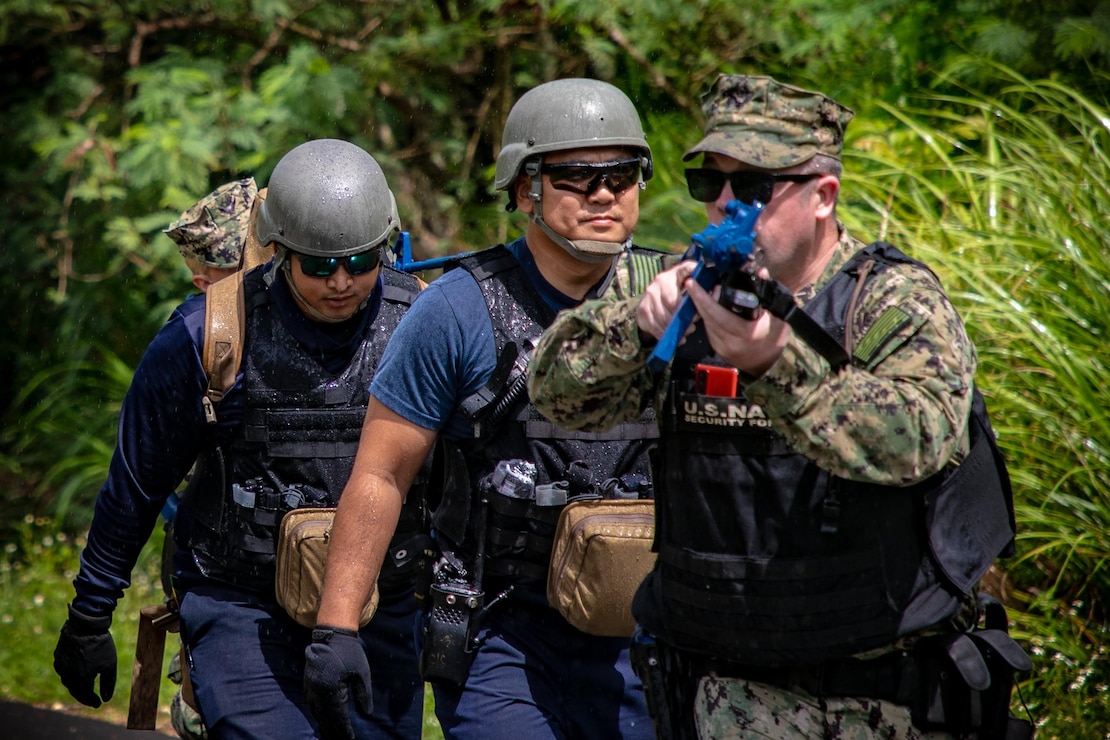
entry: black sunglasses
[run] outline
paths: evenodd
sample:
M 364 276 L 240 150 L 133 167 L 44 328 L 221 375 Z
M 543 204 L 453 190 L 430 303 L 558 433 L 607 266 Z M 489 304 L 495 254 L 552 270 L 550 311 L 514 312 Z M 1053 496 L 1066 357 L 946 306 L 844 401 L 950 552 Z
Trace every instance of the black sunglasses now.
M 334 274 L 341 264 L 351 276 L 364 274 L 372 271 L 378 267 L 381 261 L 381 252 L 379 248 L 343 257 L 327 257 L 306 255 L 297 253 L 302 274 L 310 277 L 325 278 Z
M 726 181 L 730 184 L 734 198 L 748 205 L 757 200 L 766 205 L 771 200 L 775 183 L 782 181 L 805 182 L 820 176 L 816 174 L 776 174 L 752 171 L 738 171 L 727 173 L 715 169 L 699 168 L 688 168 L 685 172 L 689 193 L 696 200 L 707 203 L 716 201 L 719 197 Z
M 577 162 L 542 164 L 541 172 L 549 176 L 551 184 L 554 188 L 588 196 L 597 191 L 603 182 L 614 195 L 622 192 L 637 184 L 640 179 L 641 160 L 639 157 L 626 160 L 596 163 L 583 163 Z

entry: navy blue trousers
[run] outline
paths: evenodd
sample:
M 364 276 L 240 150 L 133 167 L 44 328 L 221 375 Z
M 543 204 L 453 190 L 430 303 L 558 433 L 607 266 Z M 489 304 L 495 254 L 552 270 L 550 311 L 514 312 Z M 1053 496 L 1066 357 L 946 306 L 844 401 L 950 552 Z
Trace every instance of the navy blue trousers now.
M 464 687 L 433 684 L 436 714 L 447 738 L 482 740 L 556 739 L 595 740 L 654 740 L 655 734 L 647 711 L 642 684 L 629 666 L 629 638 L 606 638 L 587 635 L 571 626 L 550 606 L 511 600 L 492 607 L 486 627 L 479 633 L 481 643 Z
M 316 737 L 316 725 L 303 694 L 304 651 L 310 639 L 310 630 L 295 623 L 278 604 L 224 585 L 205 583 L 192 585 L 180 600 L 181 634 L 187 647 L 190 675 L 199 707 L 211 738 L 268 740 Z M 420 740 L 422 727 L 423 684 L 418 672 L 413 630 L 418 612 L 411 593 L 382 599 L 373 620 L 359 632 L 370 664 L 374 711 L 369 722 L 356 711 L 350 712 L 359 739 Z

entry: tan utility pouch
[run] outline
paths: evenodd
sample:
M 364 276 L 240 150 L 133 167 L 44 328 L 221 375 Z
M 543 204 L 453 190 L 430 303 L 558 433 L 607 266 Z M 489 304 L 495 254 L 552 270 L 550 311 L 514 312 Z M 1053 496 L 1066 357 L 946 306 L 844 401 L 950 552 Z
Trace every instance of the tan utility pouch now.
M 570 624 L 586 633 L 599 636 L 631 636 L 635 626 L 630 609 L 633 596 L 638 586 L 654 565 L 656 555 L 651 550 L 654 534 L 654 504 L 652 500 L 595 499 L 569 503 L 561 513 L 556 531 L 547 585 L 548 601 Z
M 288 512 L 282 517 L 277 544 L 275 588 L 277 601 L 299 624 L 314 628 L 324 579 L 325 566 L 335 507 L 324 508 L 300 508 Z M 375 612 L 378 602 L 378 592 L 376 586 L 362 612 L 360 626 L 367 624 Z

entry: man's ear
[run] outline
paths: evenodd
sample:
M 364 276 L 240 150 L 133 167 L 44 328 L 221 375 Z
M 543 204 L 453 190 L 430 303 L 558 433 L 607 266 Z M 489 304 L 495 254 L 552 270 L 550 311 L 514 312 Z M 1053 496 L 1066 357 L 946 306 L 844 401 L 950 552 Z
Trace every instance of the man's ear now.
M 515 196 L 517 209 L 522 213 L 530 215 L 534 212 L 536 203 L 530 198 L 531 188 L 531 176 L 521 174 L 515 179 L 512 187 Z
M 815 215 L 818 220 L 825 220 L 834 217 L 840 186 L 840 182 L 838 178 L 832 175 L 823 175 L 816 180 L 813 193 L 817 200 Z
M 192 282 L 195 287 L 202 292 L 206 292 L 208 288 L 214 281 L 202 274 L 194 274 L 192 277 Z

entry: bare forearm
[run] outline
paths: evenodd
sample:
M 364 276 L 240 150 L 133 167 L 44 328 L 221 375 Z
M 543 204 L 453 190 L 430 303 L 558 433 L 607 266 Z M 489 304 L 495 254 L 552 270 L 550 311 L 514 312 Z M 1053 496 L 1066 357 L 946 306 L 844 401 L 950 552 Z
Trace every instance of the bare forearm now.
M 403 497 L 394 482 L 378 474 L 368 472 L 352 476 L 340 500 L 332 531 L 323 590 L 317 620 L 319 624 L 357 630 L 362 610 L 374 586 L 398 520 Z

